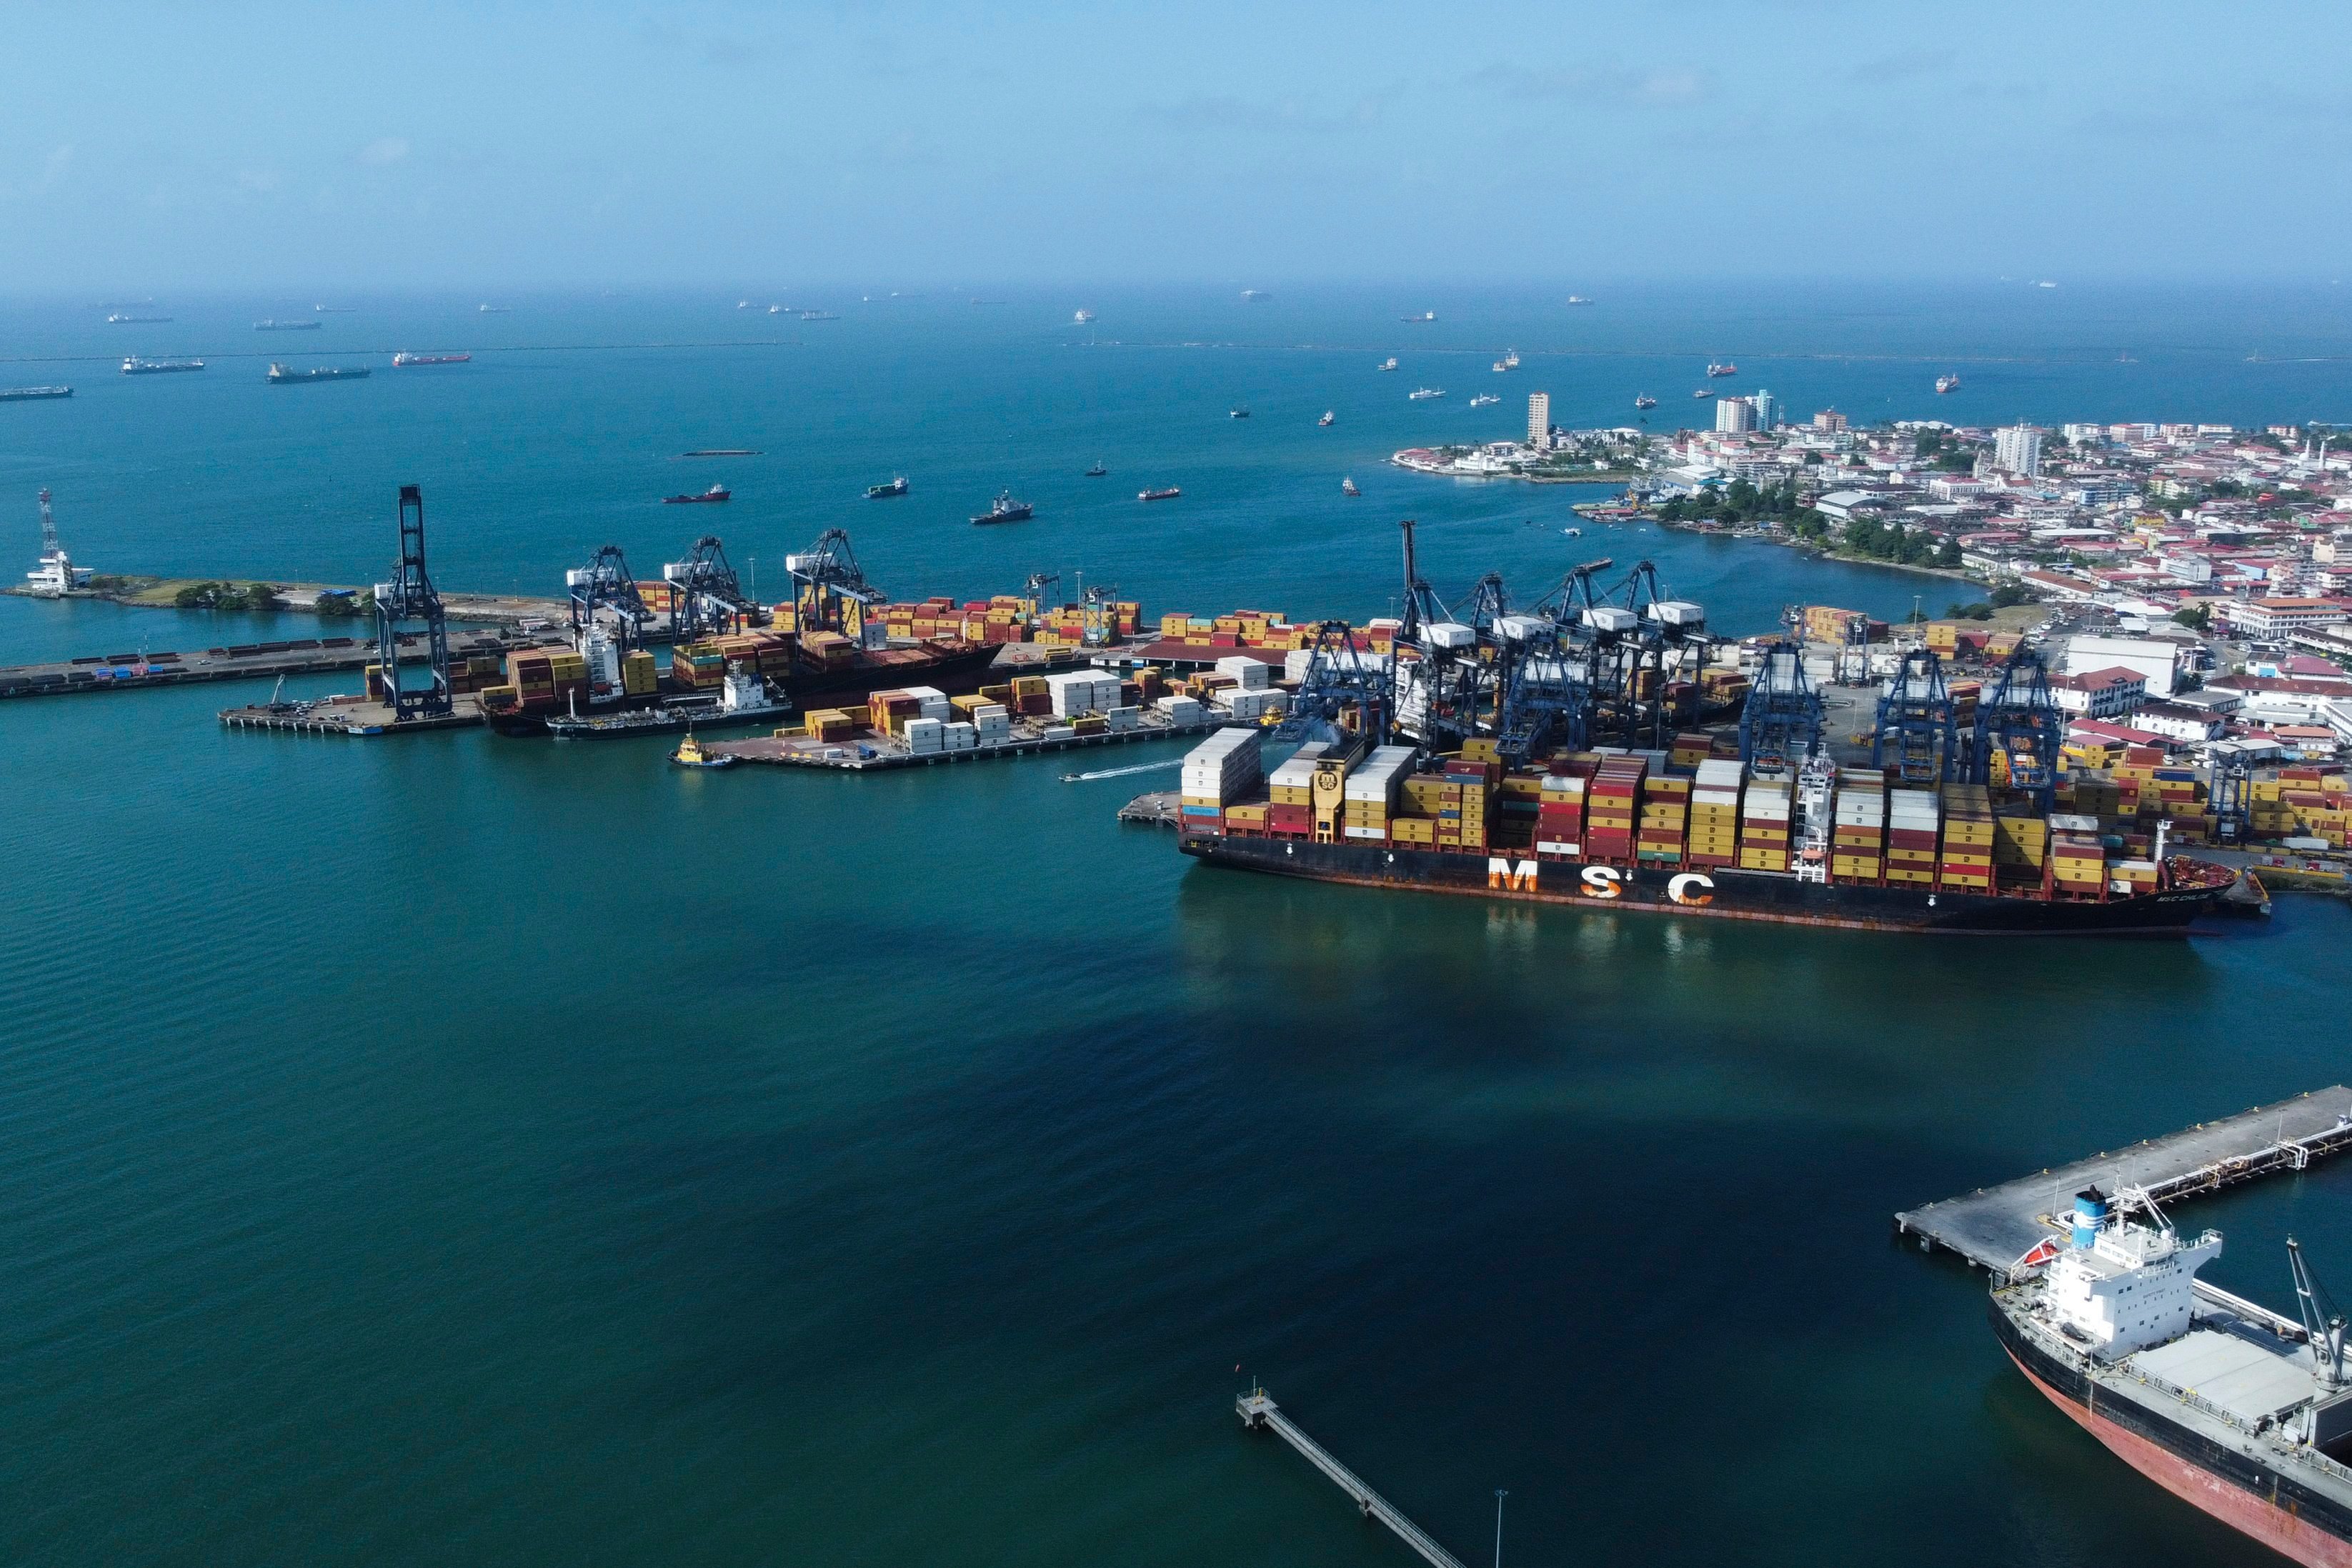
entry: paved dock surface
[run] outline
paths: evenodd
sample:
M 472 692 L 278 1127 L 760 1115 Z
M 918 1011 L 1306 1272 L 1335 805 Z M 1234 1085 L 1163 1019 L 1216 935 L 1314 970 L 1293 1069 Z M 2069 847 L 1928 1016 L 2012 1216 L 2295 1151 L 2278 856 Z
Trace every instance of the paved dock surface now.
M 372 634 L 277 641 L 181 653 L 128 653 L 26 665 L 0 667 L 0 698 L 63 695 L 358 670 L 377 660 L 376 643 Z M 451 640 L 452 658 L 560 643 L 554 638 L 484 635 Z M 428 654 L 423 637 L 413 636 L 400 640 L 403 664 L 424 661 Z
M 1217 727 L 1213 721 L 1183 727 L 1148 719 L 1137 730 L 1078 735 L 1048 735 L 1026 727 L 1016 727 L 1012 739 L 960 750 L 911 753 L 901 740 L 865 736 L 830 742 L 789 736 L 702 743 L 706 754 L 733 757 L 744 762 L 775 766 L 813 768 L 858 773 L 933 765 L 958 764 L 1145 741 L 1196 737 Z
M 2338 1084 L 1992 1186 L 1899 1213 L 1894 1218 L 1898 1233 L 1919 1236 L 1923 1247 L 1941 1246 L 2000 1276 L 2042 1239 L 2065 1231 L 2060 1217 L 2070 1211 L 2074 1194 L 2095 1184 L 2113 1197 L 2137 1187 L 2159 1203 L 2211 1190 L 2276 1171 L 2303 1169 L 2315 1158 L 2352 1145 L 2352 1088 Z

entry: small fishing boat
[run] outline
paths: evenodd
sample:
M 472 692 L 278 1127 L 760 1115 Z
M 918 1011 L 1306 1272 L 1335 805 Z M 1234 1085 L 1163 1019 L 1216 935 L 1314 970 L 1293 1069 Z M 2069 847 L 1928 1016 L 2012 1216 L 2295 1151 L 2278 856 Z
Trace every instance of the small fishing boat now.
M 1090 477 L 1098 477 L 1107 476 L 1108 472 L 1107 466 L 1098 460 L 1087 470 L 1082 476 Z
M 1354 484 L 1351 477 L 1343 477 L 1342 486 L 1343 495 L 1352 497 L 1360 496 L 1360 491 Z
M 1334 424 L 1336 416 L 1333 411 L 1327 410 L 1318 421 L 1318 427 L 1328 427 Z

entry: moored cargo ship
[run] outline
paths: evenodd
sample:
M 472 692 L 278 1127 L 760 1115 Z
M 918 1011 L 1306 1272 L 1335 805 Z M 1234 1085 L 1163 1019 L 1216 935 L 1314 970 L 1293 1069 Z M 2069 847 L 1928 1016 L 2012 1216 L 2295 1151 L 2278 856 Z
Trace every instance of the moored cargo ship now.
M 2105 902 L 2045 899 L 2023 894 L 1921 892 L 1908 888 L 1801 882 L 1791 875 L 1724 868 L 1670 872 L 1559 858 L 1205 834 L 1188 830 L 1182 836 L 1182 852 L 1209 864 L 1353 884 L 1576 904 L 1598 910 L 1708 916 L 1867 930 L 2013 936 L 2180 936 L 2228 890 L 2234 873 L 2207 883 L 2196 879 L 2219 869 L 2175 856 L 2189 882 L 2166 892 Z
M 1668 753 L 1614 752 L 1560 755 L 1542 771 L 1507 773 L 1487 747 L 1438 758 L 1412 747 L 1310 746 L 1268 779 L 1261 799 L 1254 764 L 1213 775 L 1188 765 L 1180 810 L 1181 852 L 1209 864 L 1329 882 L 1619 910 L 1870 930 L 1990 936 L 2182 936 L 2230 892 L 2236 872 L 2165 852 L 2161 828 L 2149 855 L 2109 861 L 2104 841 L 2074 815 L 1995 814 L 1983 787 L 1903 788 L 1876 769 L 1838 769 L 1816 756 L 1793 779 L 1752 775 L 1737 759 L 1705 757 L 1706 736 L 1694 736 L 1696 775 L 1671 773 Z M 1195 754 L 1205 762 L 1258 737 L 1238 731 Z
M 2004 1351 L 2033 1386 L 2117 1457 L 2167 1491 L 2307 1568 L 2346 1568 L 2352 1561 L 2352 1381 L 2347 1378 L 2344 1318 L 2326 1304 L 2293 1239 L 2287 1242 L 2299 1315 L 2294 1321 L 2195 1280 L 2196 1270 L 2222 1249 L 2217 1231 L 2184 1239 L 2169 1223 L 2138 1226 L 2110 1213 L 2108 1196 L 2094 1186 L 2077 1195 L 2065 1239 L 2053 1233 L 2013 1264 L 1990 1298 L 1990 1321 Z

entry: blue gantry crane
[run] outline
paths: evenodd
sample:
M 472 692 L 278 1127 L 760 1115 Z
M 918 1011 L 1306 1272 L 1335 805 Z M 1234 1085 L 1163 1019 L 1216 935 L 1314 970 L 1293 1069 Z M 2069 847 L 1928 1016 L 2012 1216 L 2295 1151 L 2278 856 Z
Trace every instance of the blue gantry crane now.
M 378 660 L 386 704 L 393 709 L 395 722 L 450 716 L 454 706 L 444 608 L 426 570 L 424 511 L 418 485 L 402 485 L 398 491 L 400 559 L 394 579 L 373 587 Z M 428 667 L 425 683 L 414 688 L 404 683 L 399 645 L 407 626 L 420 626 L 428 643 Z
M 745 592 L 734 570 L 725 557 L 722 541 L 716 536 L 704 536 L 697 541 L 686 560 L 664 564 L 664 576 L 676 593 L 676 607 L 672 614 L 673 640 L 680 644 L 705 636 L 736 631 L 747 624 L 763 624 L 768 617 L 765 609 Z
M 2052 811 L 2066 721 L 2051 695 L 2044 662 L 2037 652 L 2022 643 L 2004 664 L 1990 699 L 1979 706 L 1970 770 L 1972 782 L 1988 785 L 1991 782 L 1991 761 L 1996 755 L 2002 758 L 2009 788 L 2030 796 L 2039 815 Z
M 599 625 L 598 610 L 608 612 L 604 622 L 623 653 L 641 645 L 651 616 L 636 589 L 620 547 L 608 544 L 598 550 L 586 567 L 567 572 L 567 585 L 574 644 L 585 650 L 588 632 Z
M 1939 785 L 1954 781 L 1958 759 L 1957 716 L 1937 653 L 1924 647 L 1906 651 L 1898 669 L 1878 701 L 1871 758 L 1876 768 L 1895 767 L 1903 783 Z
M 1371 746 L 1386 745 L 1394 710 L 1393 675 L 1390 658 L 1370 653 L 1368 636 L 1353 632 L 1344 621 L 1326 621 L 1318 626 L 1306 670 L 1274 737 L 1284 741 L 1339 743 L 1360 735 Z
M 1765 645 L 1738 725 L 1740 758 L 1753 772 L 1771 776 L 1794 772 L 1818 747 L 1823 725 L 1823 702 L 1804 670 L 1801 641 L 1785 635 Z

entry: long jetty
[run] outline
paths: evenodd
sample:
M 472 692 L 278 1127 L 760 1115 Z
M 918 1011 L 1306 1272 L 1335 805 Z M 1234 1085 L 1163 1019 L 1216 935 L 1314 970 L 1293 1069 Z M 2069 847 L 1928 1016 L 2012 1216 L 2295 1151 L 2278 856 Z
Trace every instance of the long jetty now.
M 1897 1234 L 1916 1237 L 1925 1251 L 1941 1246 L 2001 1279 L 2040 1241 L 2065 1233 L 2071 1196 L 2094 1184 L 2104 1186 L 2122 1211 L 2211 1191 L 2274 1172 L 2304 1170 L 2315 1158 L 2352 1146 L 2352 1088 L 2337 1084 L 1996 1186 L 1895 1214 Z
M 1247 1430 L 1270 1430 L 1284 1439 L 1350 1497 L 1364 1516 L 1381 1521 L 1434 1568 L 1464 1568 L 1460 1562 L 1286 1416 L 1261 1387 L 1236 1396 L 1236 1410 Z
M 239 644 L 189 653 L 129 653 L 0 668 L 0 699 L 116 691 L 358 670 L 379 658 L 374 637 L 339 636 Z M 452 656 L 495 653 L 541 645 L 547 639 L 499 634 L 451 642 Z M 429 650 L 421 635 L 403 634 L 398 643 L 403 664 L 425 661 Z

